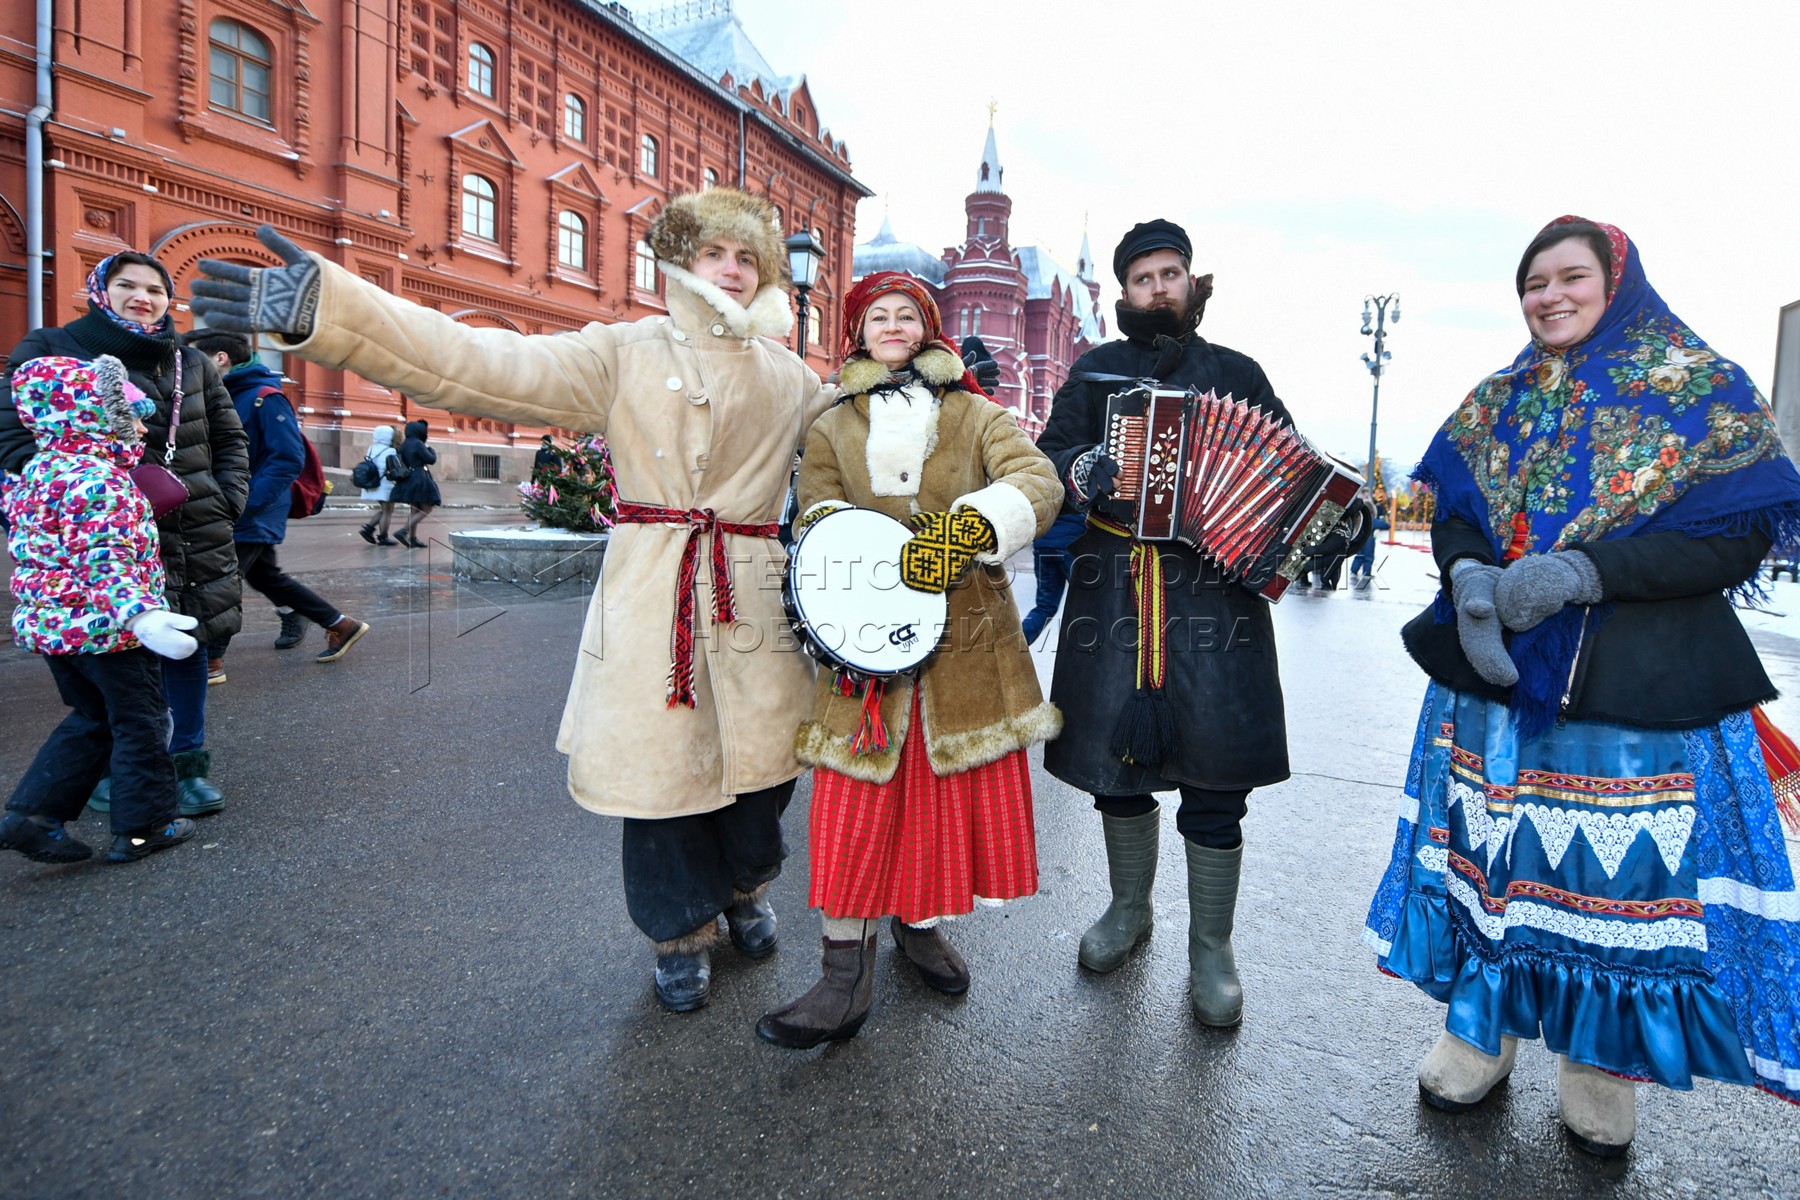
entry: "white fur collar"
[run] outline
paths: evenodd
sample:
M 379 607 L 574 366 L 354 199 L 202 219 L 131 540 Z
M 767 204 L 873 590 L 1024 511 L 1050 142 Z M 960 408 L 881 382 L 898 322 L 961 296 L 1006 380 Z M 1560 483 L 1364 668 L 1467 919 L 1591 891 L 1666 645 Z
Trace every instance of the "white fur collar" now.
M 714 284 L 677 265 L 659 260 L 657 265 L 666 277 L 681 288 L 682 292 L 670 291 L 669 298 L 672 314 L 677 316 L 677 324 L 687 324 L 676 311 L 683 292 L 700 300 L 710 312 L 696 312 L 695 326 L 704 326 L 716 316 L 722 319 L 731 334 L 740 338 L 767 336 L 779 339 L 786 337 L 792 327 L 793 319 L 786 291 L 771 283 L 760 288 L 747 309 Z
M 936 446 L 940 403 L 925 386 L 915 384 L 898 391 L 877 393 L 867 397 L 870 430 L 865 450 L 872 491 L 876 496 L 916 496 L 919 492 L 924 463 Z

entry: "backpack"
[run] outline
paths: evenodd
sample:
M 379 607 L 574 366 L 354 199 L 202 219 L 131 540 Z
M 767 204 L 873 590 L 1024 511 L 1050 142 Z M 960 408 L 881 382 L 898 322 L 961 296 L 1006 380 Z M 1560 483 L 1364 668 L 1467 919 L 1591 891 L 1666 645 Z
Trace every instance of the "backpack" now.
M 413 473 L 413 469 L 402 461 L 397 450 L 385 463 L 384 474 L 386 479 L 396 482 L 404 481 Z
M 301 432 L 304 458 L 301 470 L 290 490 L 289 519 L 303 519 L 321 512 L 332 486 L 325 478 L 321 462 L 310 440 Z M 285 395 L 277 387 L 265 386 L 258 390 L 253 405 L 259 409 L 268 395 Z
M 351 480 L 354 486 L 366 490 L 374 490 L 380 487 L 382 482 L 382 472 L 374 459 L 366 456 L 356 464 L 351 473 Z

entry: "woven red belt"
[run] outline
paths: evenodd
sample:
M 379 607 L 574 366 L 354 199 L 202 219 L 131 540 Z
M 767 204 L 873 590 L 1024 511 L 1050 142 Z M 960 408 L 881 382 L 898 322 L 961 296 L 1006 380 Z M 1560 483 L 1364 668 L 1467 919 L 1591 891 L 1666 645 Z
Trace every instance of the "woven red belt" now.
M 615 522 L 622 524 L 650 524 L 687 525 L 689 530 L 678 573 L 671 638 L 671 660 L 666 701 L 668 706 L 696 707 L 693 660 L 695 633 L 694 595 L 701 534 L 712 534 L 713 625 L 730 624 L 737 620 L 731 577 L 721 533 L 768 538 L 778 536 L 779 523 L 749 524 L 721 521 L 712 509 L 681 510 L 619 499 L 616 503 Z

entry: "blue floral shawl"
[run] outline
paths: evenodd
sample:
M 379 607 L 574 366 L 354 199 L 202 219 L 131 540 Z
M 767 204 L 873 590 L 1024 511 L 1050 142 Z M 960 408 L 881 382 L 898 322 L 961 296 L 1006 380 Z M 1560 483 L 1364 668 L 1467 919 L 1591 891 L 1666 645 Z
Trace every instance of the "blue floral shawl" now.
M 1778 544 L 1800 541 L 1800 475 L 1784 450 L 1770 408 L 1741 366 L 1724 358 L 1675 316 L 1647 280 L 1635 248 L 1621 230 L 1602 224 L 1612 249 L 1612 293 L 1600 322 L 1584 341 L 1559 353 L 1534 340 L 1510 364 L 1478 384 L 1434 437 L 1414 475 L 1434 491 L 1439 518 L 1455 514 L 1488 533 L 1497 560 L 1640 533 L 1678 531 L 1694 536 L 1763 534 Z M 1523 725 L 1541 729 L 1550 721 L 1578 646 L 1586 610 L 1571 605 L 1556 617 L 1511 638 L 1511 652 L 1521 676 L 1511 706 Z M 1440 620 L 1454 616 L 1440 603 Z M 1580 219 L 1565 215 L 1552 226 Z

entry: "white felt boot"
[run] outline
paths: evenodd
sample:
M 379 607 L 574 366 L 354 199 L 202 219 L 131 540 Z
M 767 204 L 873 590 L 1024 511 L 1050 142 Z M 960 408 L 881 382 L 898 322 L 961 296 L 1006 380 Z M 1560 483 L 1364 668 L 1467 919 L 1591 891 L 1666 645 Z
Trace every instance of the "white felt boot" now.
M 1513 1070 L 1518 1040 L 1511 1036 L 1502 1036 L 1500 1055 L 1489 1055 L 1445 1030 L 1418 1068 L 1418 1079 L 1422 1098 L 1432 1106 L 1448 1112 L 1462 1112 L 1476 1105 Z
M 1612 1157 L 1624 1153 L 1635 1135 L 1635 1083 L 1590 1066 L 1573 1062 L 1559 1054 L 1558 1087 L 1560 1116 L 1577 1147 L 1599 1157 Z

